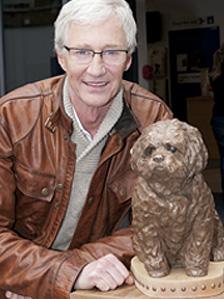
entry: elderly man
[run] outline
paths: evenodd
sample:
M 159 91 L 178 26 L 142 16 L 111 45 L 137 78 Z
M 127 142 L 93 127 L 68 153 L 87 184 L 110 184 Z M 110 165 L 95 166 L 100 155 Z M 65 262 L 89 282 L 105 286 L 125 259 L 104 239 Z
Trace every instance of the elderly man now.
M 133 280 L 128 270 L 130 260 L 134 254 L 132 246 L 130 225 L 131 190 L 135 177 L 130 168 L 130 149 L 145 126 L 158 120 L 171 118 L 172 114 L 167 106 L 156 96 L 133 83 L 121 81 L 123 74 L 130 66 L 135 45 L 136 25 L 131 11 L 125 0 L 72 0 L 63 6 L 55 23 L 55 47 L 59 63 L 65 71 L 65 75 L 44 80 L 24 86 L 4 96 L 0 103 L 0 233 L 0 285 L 1 293 L 0 298 L 67 299 L 72 290 L 97 288 L 104 291 L 116 288 L 124 283 L 132 284 Z

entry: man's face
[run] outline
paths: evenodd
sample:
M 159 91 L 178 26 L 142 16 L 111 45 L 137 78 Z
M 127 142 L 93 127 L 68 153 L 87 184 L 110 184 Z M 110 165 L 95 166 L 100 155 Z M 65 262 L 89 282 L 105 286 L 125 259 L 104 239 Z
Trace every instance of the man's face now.
M 109 65 L 104 63 L 100 55 L 95 55 L 91 62 L 87 64 L 83 64 L 75 62 L 71 59 L 71 54 L 68 50 L 60 54 L 58 54 L 58 59 L 60 64 L 67 74 L 69 86 L 69 92 L 72 102 L 76 105 L 87 105 L 91 107 L 102 107 L 108 105 L 120 89 L 123 72 L 128 69 L 131 63 L 131 54 L 125 54 L 125 59 L 120 65 Z M 127 43 L 124 31 L 118 21 L 115 17 L 111 17 L 110 19 L 93 25 L 85 25 L 71 24 L 67 33 L 67 36 L 65 44 L 68 47 L 93 50 L 97 52 L 110 49 L 127 49 Z

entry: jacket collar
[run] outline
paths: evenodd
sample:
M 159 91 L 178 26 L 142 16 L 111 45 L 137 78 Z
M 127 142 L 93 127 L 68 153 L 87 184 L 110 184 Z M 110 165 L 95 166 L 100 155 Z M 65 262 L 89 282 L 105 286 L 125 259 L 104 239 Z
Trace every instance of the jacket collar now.
M 59 76 L 59 80 L 53 89 L 54 99 L 53 97 L 54 104 L 53 102 L 54 108 L 54 109 L 50 114 L 45 122 L 45 126 L 50 132 L 54 133 L 57 127 L 57 123 L 58 124 L 60 120 L 61 125 L 67 129 L 69 134 L 72 134 L 73 129 L 72 125 L 72 121 L 67 115 L 64 108 L 62 94 L 63 96 L 63 89 L 65 77 L 65 75 Z
M 122 138 L 124 138 L 128 136 L 131 132 L 135 131 L 138 127 L 137 122 L 134 117 L 131 111 L 127 105 L 125 101 L 124 100 L 124 104 L 123 111 L 119 119 L 114 128 L 114 132 L 115 131 L 120 134 Z
M 45 123 L 46 128 L 48 128 L 53 134 L 56 129 L 57 125 L 59 118 L 63 126 L 68 129 L 69 134 L 72 134 L 73 129 L 72 126 L 72 121 L 67 115 L 65 111 L 62 98 L 64 81 L 65 80 L 65 76 L 66 75 L 62 76 L 57 85 L 55 88 L 54 92 L 56 99 L 54 99 L 55 101 L 54 111 L 50 114 Z M 113 132 L 117 132 L 122 138 L 122 139 L 129 135 L 132 132 L 138 128 L 138 126 L 137 122 L 132 113 L 125 99 L 126 94 L 124 92 L 124 105 L 122 113 L 119 119 L 114 128 Z

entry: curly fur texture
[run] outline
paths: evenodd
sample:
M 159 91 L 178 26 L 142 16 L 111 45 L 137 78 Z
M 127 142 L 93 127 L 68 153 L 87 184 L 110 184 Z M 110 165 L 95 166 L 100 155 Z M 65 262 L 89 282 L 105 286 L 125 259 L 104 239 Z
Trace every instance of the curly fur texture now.
M 216 211 L 212 194 L 201 173 L 207 163 L 208 153 L 200 133 L 198 129 L 176 119 L 157 122 L 146 128 L 131 150 L 131 167 L 137 173 L 138 177 L 133 193 L 132 201 L 133 215 L 133 243 L 137 256 L 143 263 L 150 276 L 155 277 L 161 277 L 167 275 L 172 267 L 184 267 L 187 275 L 192 276 L 203 276 L 207 274 L 210 258 L 216 261 L 224 260 L 224 229 Z

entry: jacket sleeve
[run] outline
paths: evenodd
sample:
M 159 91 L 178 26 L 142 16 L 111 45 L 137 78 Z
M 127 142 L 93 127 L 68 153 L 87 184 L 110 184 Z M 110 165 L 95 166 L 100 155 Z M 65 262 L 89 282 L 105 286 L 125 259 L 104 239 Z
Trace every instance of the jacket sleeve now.
M 1 125 L 1 119 L 0 122 L 0 199 L 0 299 L 4 298 L 5 291 L 9 290 L 20 295 L 29 296 L 35 299 L 69 299 L 70 293 L 74 285 L 75 280 L 82 269 L 86 264 L 108 253 L 112 252 L 119 258 L 128 264 L 129 257 L 129 251 L 132 250 L 130 234 L 130 230 L 125 230 L 115 233 L 115 235 L 101 240 L 95 243 L 86 244 L 79 249 L 74 249 L 61 252 L 42 247 L 29 240 L 22 238 L 16 231 L 16 206 L 17 202 L 15 193 L 16 189 L 16 178 L 13 169 L 14 165 L 13 144 L 9 137 L 14 132 L 8 132 L 8 128 Z
M 29 296 L 40 299 L 67 299 L 72 288 L 77 275 L 84 265 L 94 259 L 88 252 L 77 250 L 62 252 L 54 251 L 37 245 L 33 242 L 29 240 L 21 238 L 16 232 L 16 204 L 17 204 L 15 192 L 16 188 L 16 179 L 13 170 L 14 161 L 13 152 L 13 146 L 9 136 L 13 134 L 6 128 L 0 124 L 0 291 L 0 298 L 5 298 L 3 294 L 7 290 L 23 295 Z
M 28 240 L 22 239 L 6 226 L 7 218 L 4 226 L 4 220 L 1 213 L 0 220 L 1 224 L 0 231 L 0 258 L 1 280 L 0 286 L 2 290 L 10 290 L 18 294 L 30 296 L 34 299 L 68 299 L 72 290 L 77 277 L 84 266 L 88 263 L 96 259 L 109 253 L 113 253 L 123 262 L 128 265 L 133 254 L 131 239 L 131 233 L 130 229 L 124 229 L 117 232 L 112 236 L 101 239 L 96 242 L 83 245 L 80 249 L 74 249 L 63 252 L 59 252 L 41 247 Z
M 113 234 L 104 238 L 102 238 L 97 241 L 83 245 L 80 249 L 85 252 L 92 256 L 95 260 L 105 255 L 110 253 L 114 254 L 117 258 L 125 264 L 127 268 L 129 268 L 131 259 L 134 255 L 134 250 L 132 244 L 132 232 L 131 228 L 124 228 L 126 229 L 121 229 L 117 231 Z

